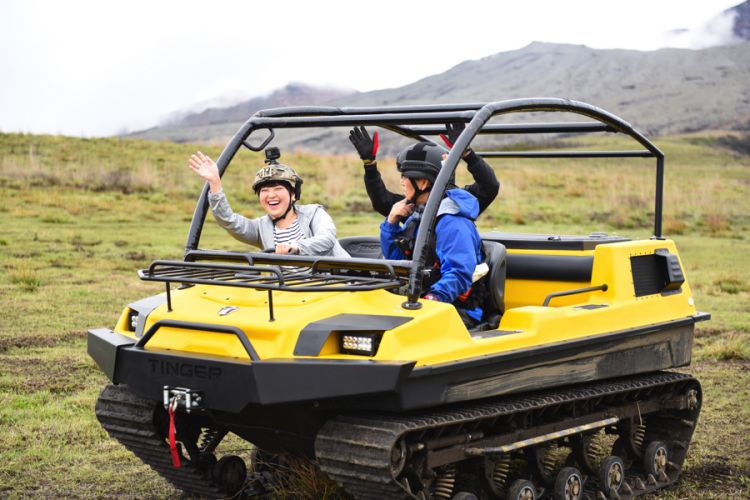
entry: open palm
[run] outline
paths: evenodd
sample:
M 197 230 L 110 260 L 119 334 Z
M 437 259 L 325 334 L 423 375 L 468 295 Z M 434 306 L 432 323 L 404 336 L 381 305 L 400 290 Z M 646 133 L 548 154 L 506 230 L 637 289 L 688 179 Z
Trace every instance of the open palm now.
M 199 151 L 190 156 L 188 164 L 191 169 L 204 180 L 210 182 L 218 180 L 219 176 L 218 167 L 212 159 Z

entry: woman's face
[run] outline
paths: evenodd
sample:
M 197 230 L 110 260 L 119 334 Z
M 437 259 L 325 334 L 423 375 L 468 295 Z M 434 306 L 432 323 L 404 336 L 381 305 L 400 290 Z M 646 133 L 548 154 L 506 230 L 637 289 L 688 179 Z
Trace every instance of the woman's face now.
M 262 186 L 259 192 L 259 200 L 261 205 L 269 216 L 275 219 L 282 216 L 286 211 L 294 197 L 290 192 L 285 185 L 281 184 Z
M 400 179 L 400 184 L 406 198 L 412 200 L 416 192 L 412 183 L 410 179 L 402 175 Z M 422 190 L 426 189 L 429 185 L 429 180 L 422 178 L 420 178 L 415 180 L 418 188 Z M 418 202 L 425 202 L 427 197 L 427 193 L 422 193 Z
M 414 188 L 410 179 L 402 175 L 400 179 L 400 183 L 402 190 L 404 194 L 407 199 L 413 199 L 415 192 Z

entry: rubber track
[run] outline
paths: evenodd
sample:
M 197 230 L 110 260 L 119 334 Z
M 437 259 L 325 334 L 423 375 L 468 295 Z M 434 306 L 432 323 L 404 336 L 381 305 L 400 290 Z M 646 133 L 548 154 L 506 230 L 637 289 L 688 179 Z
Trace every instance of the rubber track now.
M 226 497 L 214 483 L 199 470 L 194 467 L 187 459 L 183 459 L 180 468 L 173 468 L 169 447 L 158 431 L 154 422 L 154 412 L 158 405 L 156 402 L 139 398 L 128 391 L 125 385 L 110 385 L 105 387 L 96 403 L 96 415 L 103 428 L 114 438 L 178 489 L 191 494 L 212 498 Z
M 418 498 L 394 478 L 390 469 L 391 451 L 401 436 L 410 433 L 480 421 L 603 396 L 622 395 L 628 392 L 694 381 L 690 375 L 667 372 L 658 372 L 650 375 L 592 384 L 565 390 L 555 390 L 524 396 L 497 398 L 479 403 L 471 403 L 420 413 L 340 416 L 327 421 L 316 438 L 315 448 L 316 458 L 322 470 L 344 487 L 348 492 L 357 498 Z M 673 480 L 655 487 L 633 492 L 635 496 L 671 484 Z

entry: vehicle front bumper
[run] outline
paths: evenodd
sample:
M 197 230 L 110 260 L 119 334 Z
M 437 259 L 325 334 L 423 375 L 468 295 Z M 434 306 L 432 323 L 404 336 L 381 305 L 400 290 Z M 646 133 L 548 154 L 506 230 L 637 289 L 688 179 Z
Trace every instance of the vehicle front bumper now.
M 88 353 L 114 384 L 126 384 L 135 393 L 148 399 L 161 400 L 164 387 L 187 388 L 202 395 L 202 407 L 219 411 L 238 412 L 250 404 L 268 405 L 333 399 L 369 394 L 397 392 L 415 365 L 415 361 L 385 362 L 366 359 L 361 360 L 297 359 L 238 360 L 204 354 L 159 350 L 146 350 L 136 345 L 136 340 L 108 329 L 93 329 L 88 332 Z

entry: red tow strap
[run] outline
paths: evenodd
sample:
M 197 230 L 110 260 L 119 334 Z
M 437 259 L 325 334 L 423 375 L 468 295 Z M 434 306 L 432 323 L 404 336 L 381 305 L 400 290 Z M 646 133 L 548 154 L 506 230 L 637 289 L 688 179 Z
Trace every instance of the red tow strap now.
M 168 408 L 169 422 L 169 444 L 173 467 L 176 468 L 180 468 L 181 466 L 180 456 L 178 450 L 177 450 L 175 434 L 176 434 L 175 426 L 174 411 L 171 403 Z
M 451 142 L 447 136 L 441 133 L 439 136 L 445 143 L 449 148 L 452 148 L 454 144 Z
M 467 300 L 468 300 L 469 297 L 472 291 L 472 290 L 471 286 L 467 291 L 458 296 L 457 299 L 463 302 Z
M 372 153 L 374 159 L 376 155 L 379 145 L 379 143 L 378 132 L 375 132 L 373 138 L 373 148 Z

